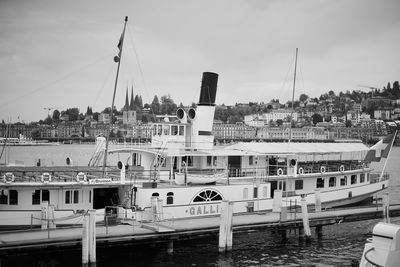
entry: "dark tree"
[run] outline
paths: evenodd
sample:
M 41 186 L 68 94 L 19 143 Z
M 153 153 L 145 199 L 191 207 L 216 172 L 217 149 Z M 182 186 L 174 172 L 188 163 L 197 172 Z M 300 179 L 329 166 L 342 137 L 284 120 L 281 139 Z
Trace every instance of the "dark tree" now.
M 153 113 L 156 114 L 160 114 L 160 103 L 158 98 L 157 95 L 155 95 L 151 104 L 150 103 L 150 107 Z
M 172 114 L 177 110 L 177 106 L 174 102 L 170 96 L 170 95 L 166 96 L 162 96 L 161 98 L 161 102 L 160 113 L 163 114 Z
M 100 114 L 99 112 L 95 112 L 94 114 L 93 112 L 93 119 L 97 121 L 98 121 L 98 118 Z
M 322 116 L 320 114 L 316 113 L 312 115 L 312 121 L 315 126 L 318 122 L 322 122 L 323 120 Z
M 56 110 L 53 111 L 53 113 L 52 117 L 53 121 L 59 121 L 60 117 L 60 111 L 56 109 Z
M 78 120 L 79 114 L 79 109 L 77 108 L 70 108 L 65 111 L 65 114 L 69 115 L 69 119 L 70 121 L 74 121 Z

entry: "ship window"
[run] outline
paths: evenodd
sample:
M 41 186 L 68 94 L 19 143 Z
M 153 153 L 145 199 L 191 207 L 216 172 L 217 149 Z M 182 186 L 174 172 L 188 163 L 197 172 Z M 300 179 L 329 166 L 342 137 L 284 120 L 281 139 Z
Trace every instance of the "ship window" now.
M 32 194 L 32 205 L 39 205 L 40 203 L 40 190 L 35 190 Z
M 367 173 L 367 182 L 371 181 L 370 180 L 370 175 L 371 174 Z
M 357 176 L 355 175 L 351 175 L 351 184 L 356 184 L 357 182 Z
M 212 156 L 207 156 L 207 166 L 211 166 L 212 158 Z
M 9 193 L 10 198 L 9 200 L 9 204 L 12 205 L 18 205 L 18 191 L 16 190 L 10 190 Z
M 330 177 L 329 180 L 329 187 L 335 187 L 336 185 L 336 177 Z
M 253 165 L 254 159 L 254 157 L 253 156 L 249 156 L 249 165 Z
M 79 203 L 79 191 L 78 190 L 74 190 L 73 193 L 74 193 L 73 196 L 73 203 Z
M 91 203 L 92 201 L 92 192 L 93 191 L 89 190 L 89 197 L 88 202 Z
M 153 196 L 159 197 L 159 193 L 152 193 L 152 197 Z
M 65 194 L 65 204 L 70 204 L 71 202 L 71 191 L 66 191 Z
M 171 134 L 174 135 L 178 135 L 178 126 L 176 125 L 172 125 Z
M 132 165 L 135 166 L 141 166 L 141 154 L 137 153 L 133 153 L 132 156 Z
M 193 202 L 203 202 L 216 201 L 220 201 L 222 200 L 222 196 L 217 192 L 213 190 L 209 189 L 208 189 L 201 192 L 194 198 Z
M 324 179 L 322 178 L 317 178 L 316 184 L 316 188 L 324 188 Z
M 1 190 L 0 197 L 0 204 L 8 204 L 8 190 Z
M 342 186 L 346 186 L 347 184 L 347 176 L 345 176 L 341 178 L 340 181 L 340 185 Z
M 213 157 L 213 166 L 217 166 L 217 157 Z
M 174 193 L 173 192 L 169 192 L 168 191 L 167 196 L 166 204 L 173 204 L 173 199 Z
M 42 195 L 41 200 L 44 201 L 49 201 L 50 197 L 48 196 L 50 195 L 49 190 L 42 190 L 41 194 L 42 192 Z
M 303 180 L 295 180 L 295 190 L 302 190 L 303 188 Z
M 258 198 L 258 187 L 254 187 L 253 190 L 253 198 Z
M 243 199 L 248 199 L 248 188 L 244 188 L 243 191 Z
M 193 157 L 191 156 L 184 156 L 186 157 L 182 157 L 182 162 L 184 162 L 188 165 L 186 166 L 193 166 Z M 182 166 L 184 166 L 183 164 Z
M 170 125 L 164 125 L 164 129 L 163 134 L 166 135 L 170 135 Z
M 360 183 L 364 183 L 365 181 L 365 174 L 363 173 L 361 174 L 360 175 Z
M 184 126 L 180 125 L 182 126 L 179 126 L 179 135 L 182 136 L 184 135 Z

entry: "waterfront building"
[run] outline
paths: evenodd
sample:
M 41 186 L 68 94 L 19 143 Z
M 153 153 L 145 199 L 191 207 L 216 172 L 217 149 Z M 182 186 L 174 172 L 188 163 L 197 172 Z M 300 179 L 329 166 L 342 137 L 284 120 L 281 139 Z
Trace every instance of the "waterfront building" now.
M 214 122 L 213 127 L 213 133 L 216 139 L 231 140 L 245 140 L 254 139 L 256 134 L 256 128 L 247 125 L 242 123 L 232 124 L 215 124 Z
M 81 137 L 83 137 L 83 126 L 81 123 L 75 122 L 66 122 L 59 124 L 57 127 L 57 136 L 61 138 Z
M 375 110 L 374 111 L 374 117 L 375 119 L 384 120 L 390 120 L 391 118 L 392 109 L 388 108 L 380 108 Z
M 100 123 L 104 123 L 106 124 L 110 123 L 110 114 L 106 113 L 100 113 L 98 117 L 98 122 Z

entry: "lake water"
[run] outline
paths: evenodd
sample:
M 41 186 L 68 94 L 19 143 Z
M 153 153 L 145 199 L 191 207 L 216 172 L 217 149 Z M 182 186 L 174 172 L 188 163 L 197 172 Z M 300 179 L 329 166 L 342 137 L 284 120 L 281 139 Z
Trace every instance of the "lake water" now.
M 367 237 L 371 237 L 372 230 L 376 223 L 383 219 L 375 219 L 359 222 L 345 223 L 323 227 L 323 238 L 317 239 L 314 234 L 311 242 L 307 243 L 299 238 L 294 232 L 288 234 L 287 242 L 283 243 L 279 235 L 268 231 L 259 231 L 248 233 L 236 233 L 233 237 L 233 251 L 227 254 L 218 254 L 218 237 L 198 239 L 174 242 L 174 254 L 169 256 L 166 252 L 166 244 L 157 244 L 153 246 L 129 246 L 97 249 L 97 267 L 102 266 L 216 266 L 224 267 L 231 266 L 350 266 L 353 260 L 360 261 Z M 9 151 L 9 162 L 22 161 L 28 165 L 34 165 L 37 158 L 44 159 L 45 165 L 63 165 L 67 156 L 71 157 L 75 165 L 86 165 L 94 149 L 94 145 L 61 145 L 52 147 L 11 147 Z M 59 253 L 46 253 L 25 255 L 16 257 L 4 257 L 0 265 L 5 266 L 81 266 L 81 251 L 76 249 L 70 249 Z M 395 147 L 392 151 L 385 170 L 391 175 L 389 190 L 391 204 L 400 204 L 400 147 Z M 393 223 L 400 224 L 400 217 L 392 218 Z M 373 165 L 378 168 L 384 164 L 383 163 Z

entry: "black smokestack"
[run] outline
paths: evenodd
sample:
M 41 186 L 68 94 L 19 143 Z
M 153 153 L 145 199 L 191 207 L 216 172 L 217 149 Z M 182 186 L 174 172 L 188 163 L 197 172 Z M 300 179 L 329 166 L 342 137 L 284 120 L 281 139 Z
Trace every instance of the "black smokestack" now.
M 218 74 L 210 72 L 203 72 L 203 76 L 202 79 L 200 96 L 198 105 L 209 106 L 215 106 L 215 102 L 217 87 L 218 78 Z

